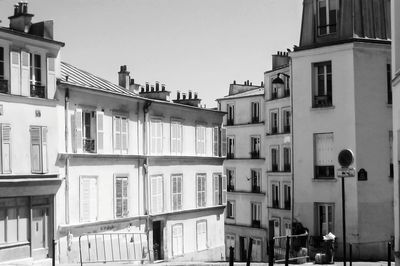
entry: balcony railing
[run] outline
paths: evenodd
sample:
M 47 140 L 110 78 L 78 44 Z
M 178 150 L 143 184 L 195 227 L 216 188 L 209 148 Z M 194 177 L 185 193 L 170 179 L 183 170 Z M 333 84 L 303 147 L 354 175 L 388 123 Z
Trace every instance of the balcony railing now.
M 272 208 L 279 208 L 279 200 L 273 200 L 272 203 Z
M 332 165 L 330 166 L 315 166 L 315 178 L 320 179 L 330 179 L 334 178 L 334 166 Z
M 278 172 L 278 164 L 272 164 L 271 169 L 272 172 Z
M 252 151 L 250 152 L 251 158 L 252 159 L 259 159 L 260 157 L 260 152 L 258 151 Z
M 291 209 L 291 202 L 287 200 L 285 200 L 284 203 L 284 209 L 289 210 Z
M 272 128 L 271 126 L 271 134 L 277 134 L 278 132 L 278 127 L 277 126 L 273 126 Z
M 227 124 L 228 126 L 233 125 L 234 125 L 234 120 L 232 117 L 231 119 L 227 119 Z
M 0 93 L 8 93 L 8 80 L 4 80 L 0 78 Z
M 234 185 L 228 185 L 227 188 L 228 193 L 229 192 L 233 192 L 234 190 Z
M 261 189 L 260 190 L 260 186 L 253 185 L 252 188 L 252 193 L 260 193 Z
M 252 220 L 252 227 L 256 228 L 260 228 L 261 227 L 261 223 L 260 220 Z
M 332 106 L 332 96 L 328 95 L 316 95 L 318 96 L 314 96 L 314 100 L 313 105 L 314 108 L 327 107 Z
M 91 153 L 95 152 L 95 140 L 93 139 L 89 139 L 85 138 L 84 140 L 83 138 L 83 148 L 85 152 L 89 152 Z
M 284 97 L 289 97 L 290 95 L 290 89 L 285 89 L 284 92 Z
M 291 130 L 290 125 L 285 125 L 283 126 L 283 130 L 284 132 L 282 133 L 290 133 L 290 128 Z
M 260 121 L 259 116 L 253 116 L 251 120 L 252 123 L 259 123 Z
M 234 153 L 227 153 L 227 159 L 234 159 Z
M 30 96 L 32 97 L 45 98 L 45 86 L 35 84 L 31 84 L 30 87 Z
M 284 164 L 284 172 L 290 172 L 291 170 L 291 164 Z

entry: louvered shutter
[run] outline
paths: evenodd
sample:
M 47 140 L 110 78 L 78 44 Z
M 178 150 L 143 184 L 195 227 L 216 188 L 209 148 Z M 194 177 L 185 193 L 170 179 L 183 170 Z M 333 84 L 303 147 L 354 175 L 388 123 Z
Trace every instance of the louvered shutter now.
M 151 211 L 152 213 L 156 213 L 156 204 L 157 193 L 156 178 L 154 177 L 152 177 L 150 182 L 151 182 L 150 190 L 151 194 Z
M 98 208 L 97 203 L 97 178 L 93 177 L 92 177 L 88 180 L 90 180 L 90 200 L 90 221 L 96 221 L 97 219 L 97 212 Z
M 218 127 L 214 127 L 213 130 L 213 156 L 218 156 L 219 147 L 218 143 L 219 135 L 219 129 Z
M 47 59 L 47 98 L 50 99 L 54 99 L 56 90 L 56 81 L 55 62 L 55 58 L 49 57 Z
M 31 169 L 33 173 L 40 173 L 41 171 L 41 144 L 41 128 L 39 127 L 31 127 L 30 131 L 31 139 Z
M 206 226 L 206 221 L 202 221 L 197 223 L 197 246 L 198 250 L 202 250 L 207 248 L 207 239 Z
M 128 119 L 124 117 L 122 117 L 121 120 L 121 140 L 122 152 L 125 154 L 129 153 L 128 152 Z
M 21 51 L 21 95 L 26 96 L 30 96 L 30 54 L 24 51 Z
M 11 173 L 11 128 L 9 125 L 5 125 L 3 124 L 1 128 L 2 130 L 2 136 L 1 134 L 2 140 L 1 153 L 2 159 L 1 163 L 2 169 L 2 173 Z
M 90 178 L 88 177 L 81 177 L 80 182 L 80 221 L 82 222 L 86 222 L 90 221 L 90 207 L 91 209 L 90 203 L 90 199 L 91 193 L 90 188 L 91 190 L 90 183 Z
M 226 175 L 222 175 L 222 204 L 226 204 L 227 200 L 227 177 Z
M 151 137 L 150 150 L 151 154 L 156 154 L 157 149 L 156 144 L 157 146 L 157 134 L 156 136 L 157 130 L 157 121 L 152 121 L 151 124 L 150 128 L 151 134 L 150 139 Z
M 122 183 L 122 179 L 120 178 L 116 178 L 115 185 L 116 189 L 115 193 L 116 197 L 116 217 L 122 217 L 123 212 L 122 209 L 123 209 L 122 205 L 123 205 L 122 201 L 123 201 L 122 193 L 123 187 L 122 189 L 123 184 Z
M 21 76 L 20 57 L 20 53 L 15 51 L 11 51 L 10 54 L 10 75 L 11 79 L 10 80 L 11 90 L 11 94 L 18 95 L 22 94 L 21 93 Z
M 119 153 L 121 152 L 121 123 L 120 117 L 114 116 L 113 119 L 113 125 L 114 135 L 113 133 L 114 141 L 114 152 Z
M 83 142 L 82 137 L 82 110 L 78 108 L 75 110 L 74 123 L 75 121 L 74 126 L 74 152 L 77 153 L 82 153 Z
M 221 156 L 224 157 L 227 155 L 227 141 L 226 130 L 225 128 L 221 128 Z
M 42 127 L 41 130 L 42 130 L 41 132 L 42 148 L 41 146 L 42 154 L 41 158 L 42 162 L 42 172 L 48 172 L 48 163 L 47 146 L 47 127 Z
M 122 181 L 122 212 L 123 216 L 127 216 L 129 214 L 128 207 L 128 178 L 123 178 Z
M 220 190 L 219 187 L 219 177 L 218 175 L 214 175 L 213 178 L 214 195 L 214 205 L 218 205 L 220 204 L 219 199 L 220 196 L 219 191 Z
M 178 209 L 181 209 L 182 207 L 182 203 L 183 205 L 182 200 L 182 176 L 178 176 L 180 177 L 177 177 L 177 185 L 178 201 Z
M 157 145 L 157 154 L 162 154 L 163 150 L 163 139 L 162 128 L 163 124 L 162 121 L 158 121 L 157 124 Z
M 176 154 L 178 149 L 177 142 L 177 136 L 178 132 L 177 125 L 179 125 L 175 122 L 172 122 L 171 125 L 171 152 L 172 154 Z
M 96 116 L 97 136 L 96 142 L 97 144 L 97 152 L 99 153 L 103 152 L 104 144 L 104 122 L 103 124 L 104 116 L 104 112 L 100 111 L 96 111 Z

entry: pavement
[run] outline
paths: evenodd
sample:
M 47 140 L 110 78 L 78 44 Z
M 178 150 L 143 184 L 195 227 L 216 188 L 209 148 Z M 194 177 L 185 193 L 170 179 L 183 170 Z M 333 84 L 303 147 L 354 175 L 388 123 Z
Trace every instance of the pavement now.
M 158 263 L 144 264 L 142 265 L 163 266 L 229 266 L 229 262 L 160 262 Z M 136 263 L 130 263 L 126 262 L 114 263 L 108 262 L 110 263 L 97 263 L 83 264 L 89 266 L 116 266 L 137 265 L 141 265 Z M 351 266 L 388 266 L 388 263 L 384 261 L 377 262 L 353 262 Z M 268 266 L 268 263 L 252 263 L 249 265 L 256 266 Z M 336 262 L 333 264 L 325 264 L 323 265 L 340 266 L 344 266 L 343 262 Z M 292 266 L 297 265 L 317 265 L 312 262 L 308 262 L 303 264 L 288 264 Z M 237 266 L 246 266 L 246 263 L 242 262 L 235 262 L 234 265 Z M 80 266 L 80 264 L 56 264 L 62 266 Z M 284 265 L 284 263 L 277 263 L 273 265 Z M 350 266 L 350 262 L 346 262 L 346 266 Z M 393 261 L 390 266 L 394 266 L 395 264 Z

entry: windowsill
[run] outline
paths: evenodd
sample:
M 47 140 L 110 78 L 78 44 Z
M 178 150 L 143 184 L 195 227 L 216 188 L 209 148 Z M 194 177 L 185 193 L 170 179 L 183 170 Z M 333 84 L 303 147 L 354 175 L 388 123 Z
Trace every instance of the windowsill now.
M 271 209 L 276 210 L 291 211 L 291 209 L 284 208 L 278 207 L 272 207 L 270 206 L 267 208 Z
M 264 160 L 266 159 L 261 157 L 259 158 L 254 159 L 252 158 L 226 158 L 226 160 Z
M 284 175 L 291 174 L 291 171 L 267 171 L 267 173 L 272 174 Z
M 309 109 L 314 110 L 326 110 L 335 109 L 335 106 L 334 105 L 328 105 L 330 106 L 325 106 L 317 107 L 313 106 Z
M 226 127 L 230 127 L 245 126 L 264 125 L 264 121 L 258 121 L 260 122 L 256 122 L 252 123 L 254 122 L 244 123 L 237 123 L 228 125 L 226 124 L 222 126 Z
M 337 182 L 337 179 L 333 177 L 334 178 L 313 178 L 312 181 L 315 182 Z
M 277 101 L 277 100 L 286 99 L 290 98 L 290 95 L 286 95 L 288 96 L 277 97 L 275 98 L 271 98 L 267 100 L 266 101 L 266 102 Z
M 235 193 L 239 194 L 254 195 L 265 196 L 265 192 L 262 191 L 258 192 L 247 191 L 239 190 L 234 190 L 236 191 L 231 191 L 227 193 Z
M 280 132 L 278 133 L 266 133 L 266 136 L 279 136 L 284 135 L 288 135 L 292 132 Z
M 10 244 L 6 243 L 0 245 L 0 250 L 2 249 L 15 247 L 28 245 L 31 243 L 28 241 L 23 241 L 25 242 L 20 242 L 8 243 Z
M 44 98 L 25 96 L 15 94 L 7 93 L 0 93 L 0 96 L 3 96 L 2 100 L 6 100 L 3 98 L 8 98 L 12 101 L 16 101 L 21 100 L 21 102 L 24 101 L 29 100 L 33 102 L 33 103 L 37 102 L 35 103 L 45 104 L 45 103 L 50 106 L 51 104 L 51 106 L 55 105 L 58 101 L 59 100 L 53 99 Z

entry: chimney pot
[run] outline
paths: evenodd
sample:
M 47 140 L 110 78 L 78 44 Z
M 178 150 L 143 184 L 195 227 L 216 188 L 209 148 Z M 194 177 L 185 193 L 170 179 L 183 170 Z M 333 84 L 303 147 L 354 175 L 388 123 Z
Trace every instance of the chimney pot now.
M 236 84 L 236 80 L 234 80 L 233 82 L 234 86 Z
M 192 92 L 193 91 L 189 90 L 188 95 L 188 99 L 192 99 Z
M 247 85 L 251 84 L 250 83 L 248 79 L 247 81 Z
M 194 99 L 198 99 L 198 93 L 196 92 L 194 92 Z
M 250 82 L 250 85 L 252 85 L 252 82 Z
M 262 80 L 261 84 L 262 88 L 264 86 L 264 82 Z
M 154 85 L 151 85 L 151 92 L 154 92 Z
M 162 91 L 165 91 L 165 84 L 162 84 L 161 87 L 162 87 Z
M 186 98 L 186 93 L 182 93 L 182 99 L 185 100 Z
M 177 91 L 177 100 L 180 100 L 180 91 Z
M 159 82 L 157 80 L 156 85 L 156 92 L 159 92 Z
M 146 92 L 149 92 L 149 85 L 147 81 L 145 87 L 146 85 Z

